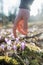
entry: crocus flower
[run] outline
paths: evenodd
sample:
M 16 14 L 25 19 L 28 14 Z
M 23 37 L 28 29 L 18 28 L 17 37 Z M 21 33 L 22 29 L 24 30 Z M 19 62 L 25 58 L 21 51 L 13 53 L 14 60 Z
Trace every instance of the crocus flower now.
M 1 44 L 1 47 L 4 51 L 5 45 L 4 44 Z
M 9 46 L 11 45 L 7 46 L 7 50 L 11 50 L 11 46 Z
M 13 47 L 14 50 L 17 50 L 17 46 L 15 44 Z
M 24 50 L 25 48 L 25 42 L 22 42 L 21 45 L 21 49 Z
M 8 40 L 8 38 L 5 38 L 6 43 Z
M 19 41 L 19 37 L 17 38 L 16 39 L 16 43 L 20 42 Z
M 7 38 L 5 38 L 6 43 L 9 45 L 11 45 L 12 41 Z
M 12 41 L 10 40 L 8 40 L 7 43 L 9 45 L 11 45 Z

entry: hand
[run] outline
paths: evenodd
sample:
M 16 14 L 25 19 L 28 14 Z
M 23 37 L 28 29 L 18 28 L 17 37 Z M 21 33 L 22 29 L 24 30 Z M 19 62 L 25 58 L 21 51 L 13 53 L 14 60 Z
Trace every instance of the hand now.
M 27 35 L 28 31 L 27 32 L 28 27 L 27 23 L 28 25 L 27 21 L 28 22 L 29 13 L 28 10 L 24 9 L 26 10 L 22 9 L 20 9 L 20 10 L 14 22 L 13 32 L 15 37 L 16 38 L 17 38 L 16 31 L 17 29 L 21 34 L 26 35 Z

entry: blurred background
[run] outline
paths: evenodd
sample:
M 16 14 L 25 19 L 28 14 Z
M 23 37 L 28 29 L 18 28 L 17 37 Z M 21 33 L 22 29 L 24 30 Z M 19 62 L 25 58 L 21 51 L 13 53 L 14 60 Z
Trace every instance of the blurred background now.
M 0 0 L 0 23 L 2 24 L 6 24 L 10 22 L 13 22 L 19 10 L 19 7 L 21 0 Z M 38 21 L 43 22 L 43 0 L 34 0 L 33 4 L 30 6 L 30 15 L 29 22 L 40 22 Z

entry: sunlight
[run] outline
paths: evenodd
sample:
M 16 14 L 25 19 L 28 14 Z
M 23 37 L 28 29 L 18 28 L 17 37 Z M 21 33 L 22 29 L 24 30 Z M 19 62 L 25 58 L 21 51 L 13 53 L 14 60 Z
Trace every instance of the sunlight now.
M 18 0 L 3 0 L 3 8 L 4 14 L 8 15 L 8 11 L 11 10 L 12 10 L 13 7 L 15 10 L 15 7 L 19 7 L 20 1 L 21 0 L 16 1 Z
M 7 16 L 8 15 L 8 11 L 11 10 L 11 12 L 13 8 L 13 10 L 17 7 L 18 8 L 20 4 L 20 0 L 3 0 L 4 2 L 4 7 L 3 5 L 4 9 L 3 7 L 4 11 L 4 12 Z M 30 15 L 32 15 L 36 16 L 38 12 L 38 9 L 41 9 L 41 5 L 43 2 L 43 0 L 35 0 L 32 5 L 31 8 Z
M 32 5 L 31 8 L 30 16 L 31 15 L 32 15 L 36 16 L 38 12 L 38 9 L 41 9 L 41 5 L 43 2 L 43 0 L 35 0 Z

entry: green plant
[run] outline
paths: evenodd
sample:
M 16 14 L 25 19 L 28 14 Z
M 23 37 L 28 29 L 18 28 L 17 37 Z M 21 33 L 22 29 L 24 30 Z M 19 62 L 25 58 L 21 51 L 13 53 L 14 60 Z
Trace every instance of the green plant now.
M 35 60 L 31 60 L 30 65 L 39 65 L 38 61 L 37 60 L 36 58 Z

